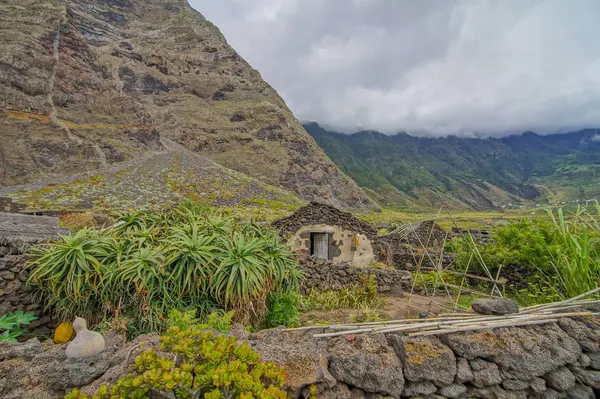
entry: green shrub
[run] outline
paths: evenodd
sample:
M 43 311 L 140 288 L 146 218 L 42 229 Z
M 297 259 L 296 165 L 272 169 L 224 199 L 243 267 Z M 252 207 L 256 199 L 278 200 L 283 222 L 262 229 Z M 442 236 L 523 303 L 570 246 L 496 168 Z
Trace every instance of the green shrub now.
M 468 244 L 462 239 L 455 239 L 452 243 L 456 257 L 456 263 L 462 271 L 469 265 L 469 270 L 483 274 L 484 269 L 478 257 L 472 256 L 472 248 L 476 245 L 486 266 L 495 275 L 504 265 L 522 265 L 532 270 L 539 270 L 546 271 L 551 269 L 551 261 L 560 249 L 553 226 L 549 222 L 538 220 L 532 221 L 523 219 L 501 228 L 494 233 L 491 241 L 484 245 L 472 241 Z
M 422 271 L 419 273 L 414 275 L 415 279 L 415 284 L 421 287 L 441 289 L 445 289 L 444 283 L 459 286 L 463 285 L 468 288 L 468 283 L 463 281 L 463 277 L 455 274 L 444 271 L 437 272 L 432 270 L 433 271 Z
M 527 289 L 511 286 L 507 287 L 508 294 L 514 297 L 524 306 L 537 303 L 550 302 L 576 296 L 595 288 L 600 280 L 600 205 L 596 202 L 592 206 L 578 209 L 573 213 L 566 216 L 561 208 L 555 213 L 549 209 L 550 222 L 538 220 L 521 220 L 499 229 L 488 244 L 477 246 L 483 260 L 494 276 L 498 274 L 502 275 L 502 268 L 508 265 L 516 265 L 524 268 L 527 274 Z M 483 275 L 483 268 L 480 261 L 474 256 L 468 244 L 462 240 L 456 240 L 452 242 L 456 249 L 456 268 L 464 272 L 469 264 L 469 270 Z
M 301 275 L 295 257 L 279 240 L 278 234 L 267 227 L 254 223 L 243 224 L 230 217 L 208 212 L 190 203 L 186 203 L 169 211 L 151 212 L 132 211 L 115 215 L 117 222 L 113 227 L 101 230 L 83 229 L 56 242 L 40 245 L 32 250 L 30 262 L 31 272 L 30 282 L 36 294 L 36 299 L 51 313 L 61 320 L 70 320 L 77 316 L 85 317 L 93 326 L 106 316 L 128 321 L 127 331 L 145 332 L 161 330 L 166 324 L 170 309 L 196 309 L 200 316 L 206 316 L 211 308 L 219 307 L 226 311 L 235 311 L 236 321 L 260 323 L 266 309 L 266 299 L 269 293 L 297 289 Z
M 210 328 L 214 329 L 223 334 L 228 333 L 232 326 L 232 322 L 235 312 L 225 312 L 221 310 L 217 310 L 210 313 L 206 318 L 206 322 L 203 323 L 200 318 L 196 318 L 196 310 L 187 310 L 183 311 L 174 309 L 169 312 L 167 323 L 167 327 L 176 327 L 182 330 L 188 329 L 194 326 L 199 326 L 206 329 Z
M 299 296 L 295 293 L 273 293 L 269 295 L 267 302 L 267 312 L 264 325 L 267 328 L 277 327 L 283 325 L 290 328 L 297 326 L 300 317 L 299 310 Z
M 149 350 L 135 359 L 132 373 L 123 377 L 112 387 L 102 386 L 93 398 L 104 399 L 160 397 L 169 398 L 204 398 L 209 399 L 232 398 L 250 398 L 254 397 L 280 399 L 288 397 L 282 388 L 285 382 L 284 369 L 273 364 L 261 362 L 258 354 L 249 348 L 247 344 L 237 345 L 235 337 L 215 336 L 201 325 L 192 325 L 183 330 L 178 326 L 171 326 L 161 338 L 161 349 L 170 356 L 159 355 L 153 350 Z M 66 395 L 64 399 L 91 399 L 76 389 Z
M 29 325 L 32 321 L 38 319 L 33 313 L 29 312 L 18 311 L 16 312 L 10 313 L 0 316 L 0 342 L 16 342 L 18 337 L 24 334 L 26 331 L 20 329 L 21 325 Z

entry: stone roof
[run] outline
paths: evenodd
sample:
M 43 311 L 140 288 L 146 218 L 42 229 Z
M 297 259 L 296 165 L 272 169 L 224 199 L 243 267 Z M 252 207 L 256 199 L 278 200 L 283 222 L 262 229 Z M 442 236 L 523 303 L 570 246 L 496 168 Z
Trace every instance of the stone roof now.
M 339 226 L 347 230 L 364 234 L 371 238 L 377 236 L 377 231 L 375 227 L 369 223 L 361 221 L 348 212 L 342 211 L 330 205 L 314 202 L 312 202 L 306 206 L 299 208 L 296 212 L 289 216 L 278 220 L 273 223 L 273 226 L 279 229 L 284 233 L 292 233 L 297 231 L 304 226 L 323 224 L 333 226 Z
M 29 246 L 33 244 L 51 240 L 59 238 L 59 234 L 65 234 L 69 231 L 58 227 L 59 221 L 58 217 L 44 216 L 37 216 L 14 213 L 8 213 L 0 212 L 0 245 L 18 247 Z

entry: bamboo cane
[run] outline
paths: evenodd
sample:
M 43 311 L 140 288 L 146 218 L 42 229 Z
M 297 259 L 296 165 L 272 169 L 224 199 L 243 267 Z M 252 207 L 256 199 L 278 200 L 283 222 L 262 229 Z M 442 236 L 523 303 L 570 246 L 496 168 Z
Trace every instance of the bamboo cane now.
M 484 330 L 505 327 L 513 327 L 533 325 L 546 324 L 558 321 L 558 319 L 549 319 L 547 320 L 540 320 L 526 321 L 515 323 L 509 323 L 489 325 L 483 326 L 467 327 L 463 327 L 452 329 L 421 332 L 409 334 L 410 337 L 425 336 L 437 335 L 453 333 L 460 332 L 464 332 Z
M 561 302 L 553 303 L 542 306 L 536 309 L 527 309 L 519 313 L 523 314 L 530 313 L 535 311 L 539 311 L 543 309 L 547 309 L 555 307 L 560 304 L 565 304 L 573 302 L 578 300 L 579 299 L 589 296 L 595 293 L 600 291 L 600 287 L 598 287 L 585 293 Z

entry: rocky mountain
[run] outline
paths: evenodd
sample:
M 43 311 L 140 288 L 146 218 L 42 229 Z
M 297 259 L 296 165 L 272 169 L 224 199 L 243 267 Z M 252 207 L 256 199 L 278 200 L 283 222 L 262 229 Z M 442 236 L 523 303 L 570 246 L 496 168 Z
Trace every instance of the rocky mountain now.
M 89 206 L 103 196 L 115 179 L 128 177 L 122 184 L 126 189 L 108 192 L 114 203 L 146 204 L 158 190 L 159 198 L 193 194 L 198 198 L 224 199 L 248 197 L 248 182 L 252 182 L 251 198 L 287 197 L 298 200 L 318 200 L 345 208 L 365 209 L 376 206 L 357 185 L 336 167 L 305 131 L 276 92 L 228 44 L 218 29 L 182 0 L 5 0 L 0 3 L 0 139 L 0 193 L 31 204 L 43 196 L 48 206 L 58 203 Z M 75 179 L 78 183 L 77 193 L 69 192 L 68 187 Z M 176 160 L 184 157 L 184 167 Z M 134 169 L 142 174 L 128 174 Z
M 440 138 L 417 137 L 404 133 L 389 136 L 375 131 L 363 131 L 353 134 L 343 134 L 329 131 L 314 123 L 306 123 L 304 127 L 337 165 L 382 204 L 395 205 L 429 206 L 439 202 L 438 192 L 453 206 L 480 209 L 510 204 L 530 204 L 561 200 L 586 199 L 600 195 L 600 134 L 597 128 L 568 133 L 543 136 L 531 132 L 502 138 L 461 138 L 452 136 Z

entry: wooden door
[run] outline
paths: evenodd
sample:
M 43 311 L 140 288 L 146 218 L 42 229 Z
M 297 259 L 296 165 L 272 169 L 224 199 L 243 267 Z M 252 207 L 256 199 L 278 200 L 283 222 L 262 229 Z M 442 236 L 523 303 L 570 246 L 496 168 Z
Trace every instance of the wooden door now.
M 328 259 L 328 233 L 312 233 L 313 253 L 314 256 L 321 259 Z

